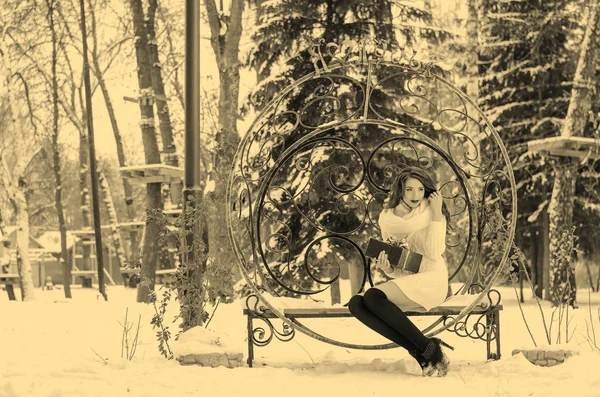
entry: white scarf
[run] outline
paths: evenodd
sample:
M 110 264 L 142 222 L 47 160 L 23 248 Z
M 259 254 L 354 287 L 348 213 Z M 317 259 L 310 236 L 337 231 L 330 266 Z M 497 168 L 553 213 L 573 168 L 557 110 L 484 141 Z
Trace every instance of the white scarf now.
M 379 223 L 382 233 L 401 239 L 413 232 L 426 228 L 432 220 L 432 212 L 429 206 L 429 201 L 425 199 L 408 214 L 403 217 L 398 216 L 394 214 L 394 209 L 387 209 L 381 212 L 379 219 Z

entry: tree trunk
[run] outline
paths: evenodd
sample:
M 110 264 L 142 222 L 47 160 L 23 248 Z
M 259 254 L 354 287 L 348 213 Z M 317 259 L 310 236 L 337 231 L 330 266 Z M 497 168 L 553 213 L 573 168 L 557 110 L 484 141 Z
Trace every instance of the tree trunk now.
M 89 162 L 88 139 L 87 129 L 84 121 L 79 131 L 79 150 L 80 172 L 79 176 L 80 186 L 80 198 L 82 218 L 82 229 L 88 229 L 92 227 L 91 218 L 91 205 L 88 184 L 90 180 Z M 83 243 L 82 248 L 82 266 L 80 270 L 92 270 L 91 259 L 91 246 Z M 82 112 L 82 120 L 86 120 L 86 112 L 81 89 L 81 88 L 78 89 Z
M 148 38 L 144 21 L 144 15 L 141 0 L 129 0 L 134 24 L 138 82 L 140 95 L 139 104 L 142 118 L 141 122 L 142 138 L 145 155 L 146 164 L 156 164 L 161 163 L 154 124 L 154 118 L 151 69 L 151 59 L 148 48 Z M 156 222 L 146 222 L 143 240 L 141 271 L 142 282 L 138 286 L 137 302 L 148 302 L 150 294 L 154 289 L 159 246 L 157 240 L 160 230 Z M 147 194 L 146 204 L 148 210 L 162 210 L 161 183 L 149 183 L 146 188 Z
M 549 216 L 548 209 L 544 209 L 541 215 L 542 217 L 541 236 L 542 234 L 541 245 L 541 265 L 542 273 L 541 277 L 542 283 L 542 290 L 546 292 L 543 295 L 544 300 L 550 301 L 550 271 L 549 248 L 550 244 L 549 231 Z
M 56 185 L 55 194 L 56 207 L 58 216 L 59 229 L 61 242 L 61 253 L 60 260 L 62 267 L 64 293 L 66 298 L 72 298 L 71 289 L 72 256 L 69 254 L 67 246 L 67 228 L 64 213 L 64 209 L 62 199 L 62 181 L 60 167 L 60 155 L 58 145 L 58 131 L 56 131 L 52 138 L 53 144 L 54 172 Z M 44 280 L 40 280 L 43 286 Z
M 58 128 L 59 115 L 58 102 L 58 88 L 56 64 L 57 64 L 57 42 L 56 31 L 54 21 L 54 0 L 48 0 L 49 24 L 51 32 L 52 44 L 52 89 L 53 123 L 52 144 L 53 152 L 53 168 L 56 186 L 55 191 L 55 199 L 61 242 L 61 252 L 60 261 L 62 265 L 63 281 L 63 285 L 65 297 L 69 299 L 72 297 L 70 285 L 71 281 L 72 262 L 67 249 L 67 232 L 62 199 L 62 189 L 61 166 L 58 138 L 59 129 Z M 44 285 L 45 280 L 40 280 L 40 284 Z
M 600 255 L 596 254 L 597 253 L 592 253 L 591 258 L 593 258 L 591 261 L 597 265 L 597 276 L 596 280 L 595 289 L 596 292 L 600 291 Z M 595 246 L 598 247 L 598 245 Z
M 96 21 L 94 7 L 90 6 L 90 10 L 93 44 L 91 55 L 94 74 L 100 87 L 106 106 L 115 139 L 118 159 L 120 168 L 127 165 L 122 138 L 112 102 L 99 62 L 97 47 L 97 34 Z M 135 221 L 136 217 L 135 209 L 133 204 L 132 189 L 130 184 L 127 178 L 123 177 L 122 181 L 128 218 L 130 222 Z M 129 234 L 130 240 L 130 248 L 129 259 L 133 261 L 139 257 L 138 232 L 132 229 Z
M 156 0 L 149 0 L 149 5 L 146 28 L 148 33 L 148 46 L 152 68 L 152 85 L 155 96 L 154 97 L 156 104 L 157 113 L 159 120 L 159 128 L 162 140 L 163 148 L 162 152 L 165 156 L 165 163 L 172 166 L 178 166 L 178 158 L 176 152 L 176 148 L 173 136 L 173 132 L 162 74 L 162 67 L 159 59 L 158 44 L 155 30 L 156 28 L 155 18 L 158 5 Z M 179 191 L 183 187 L 178 183 Z M 174 202 L 174 204 L 179 204 L 179 202 Z
M 164 32 L 168 46 L 168 54 L 166 63 L 172 68 L 169 80 L 173 87 L 176 96 L 183 110 L 185 110 L 184 90 L 180 82 L 179 74 L 179 70 L 183 68 L 183 64 L 178 61 L 177 55 L 172 34 L 172 26 L 166 14 L 165 7 L 161 7 L 159 3 L 157 11 L 160 19 L 163 25 Z M 208 112 L 210 117 L 213 122 L 214 126 L 203 126 L 201 134 L 204 135 L 205 130 L 214 131 L 218 130 L 217 125 L 216 117 L 212 117 L 212 113 L 209 108 L 212 104 L 209 99 L 204 88 L 200 88 L 205 95 L 207 103 L 205 103 L 201 106 L 202 112 L 201 117 Z M 208 159 L 212 157 L 206 148 L 202 146 L 199 149 L 200 151 L 201 173 L 208 174 L 209 168 Z M 204 178 L 199 184 L 202 191 L 204 190 L 205 184 Z
M 468 16 L 466 25 L 467 35 L 466 61 L 467 83 L 466 92 L 469 97 L 470 98 L 477 103 L 479 97 L 478 74 L 479 74 L 478 67 L 478 21 L 477 0 L 468 0 Z
M 19 281 L 21 289 L 22 300 L 34 300 L 34 288 L 30 263 L 29 258 L 29 220 L 27 210 L 27 203 L 25 193 L 25 188 L 23 185 L 21 176 L 17 173 L 10 178 L 9 168 L 7 163 L 0 152 L 0 181 L 3 185 L 7 195 L 16 215 L 18 228 L 16 233 L 17 245 L 17 268 L 19 276 Z
M 216 143 L 214 171 L 212 178 L 215 182 L 215 190 L 209 198 L 211 202 L 207 207 L 211 209 L 209 225 L 209 237 L 210 257 L 220 266 L 233 266 L 237 260 L 230 245 L 226 221 L 222 221 L 227 210 L 226 205 L 227 200 L 226 193 L 229 175 L 236 150 L 240 140 L 237 129 L 238 106 L 240 78 L 239 71 L 240 65 L 238 56 L 239 52 L 239 45 L 242 29 L 243 0 L 232 0 L 230 14 L 227 20 L 227 27 L 222 30 L 222 25 L 226 21 L 218 19 L 220 14 L 216 7 L 214 0 L 206 0 L 205 4 L 211 30 L 211 44 L 217 60 L 220 80 L 219 109 L 219 118 L 220 131 L 216 135 Z M 225 36 L 220 35 L 225 30 Z
M 545 209 L 538 218 L 538 222 L 535 231 L 532 250 L 533 250 L 532 261 L 535 269 L 535 273 L 532 277 L 535 285 L 535 295 L 542 300 L 544 297 L 544 264 L 548 251 L 548 247 L 543 245 L 547 238 L 547 214 Z
M 14 192 L 13 201 L 16 210 L 17 226 L 16 236 L 17 248 L 17 265 L 20 283 L 22 301 L 30 301 L 34 299 L 34 287 L 30 260 L 29 255 L 29 238 L 30 234 L 29 227 L 29 219 L 27 209 L 27 204 L 24 191 L 20 188 Z
M 106 292 L 104 280 L 104 272 L 103 253 L 104 247 L 102 243 L 101 222 L 100 213 L 97 164 L 95 150 L 95 146 L 93 116 L 92 93 L 88 58 L 87 33 L 85 6 L 85 0 L 80 0 L 79 4 L 80 8 L 80 22 L 82 38 L 83 70 L 83 78 L 85 90 L 85 99 L 87 116 L 86 119 L 89 135 L 89 139 L 88 146 L 90 162 L 90 176 L 92 191 L 92 196 L 94 227 L 94 234 L 96 249 L 97 275 L 98 280 L 99 292 L 107 302 L 108 298 Z
M 165 31 L 167 42 L 169 45 L 169 57 L 173 71 L 171 81 L 175 90 L 176 95 L 181 105 L 182 109 L 185 109 L 184 91 L 179 81 L 179 66 L 177 63 L 175 55 L 176 51 L 173 43 L 174 43 L 171 32 L 171 27 L 166 17 L 165 13 L 165 9 L 159 6 L 158 11 L 159 16 L 163 23 L 165 27 Z
M 8 273 L 10 264 L 10 249 L 8 237 L 3 217 L 0 210 L 0 273 Z M 14 292 L 14 288 L 12 284 L 9 283 L 5 285 L 8 297 L 10 301 L 16 300 Z
M 340 282 L 340 278 L 339 278 L 334 282 L 332 283 L 330 288 L 331 292 L 331 304 L 333 305 L 341 303 L 341 293 Z
M 360 291 L 363 275 L 365 271 L 361 260 L 358 264 L 354 261 L 348 261 L 349 273 L 350 286 L 352 295 L 358 294 Z
M 119 269 L 125 265 L 126 259 L 121 239 L 118 228 L 118 221 L 116 212 L 112 198 L 110 187 L 103 171 L 99 171 L 98 178 L 99 185 L 102 192 L 104 204 L 108 214 L 110 229 L 111 227 L 111 237 L 115 250 Z
M 568 241 L 564 238 L 572 231 L 573 199 L 575 192 L 575 184 L 577 176 L 577 162 L 572 159 L 560 159 L 556 161 L 554 183 L 549 210 L 550 221 L 549 228 L 550 273 L 549 277 L 550 287 L 550 299 L 554 306 L 564 303 L 574 306 L 576 301 L 576 286 L 571 276 L 574 272 L 570 265 L 560 253 L 560 248 L 565 246 Z
M 551 300 L 554 305 L 564 302 L 574 306 L 576 301 L 576 290 L 574 274 L 565 264 L 559 253 L 564 233 L 570 233 L 572 228 L 572 216 L 578 165 L 576 159 L 562 158 L 556 161 L 554 184 L 549 210 L 550 218 L 550 258 Z M 600 19 L 598 15 L 598 0 L 590 4 L 588 20 L 583 39 L 580 48 L 580 54 L 574 79 L 574 83 L 567 113 L 561 136 L 568 137 L 582 135 L 586 124 L 589 118 L 588 113 L 591 108 L 592 95 L 595 84 L 596 57 L 598 46 L 597 34 L 600 30 Z M 565 301 L 560 297 L 563 285 L 570 285 Z

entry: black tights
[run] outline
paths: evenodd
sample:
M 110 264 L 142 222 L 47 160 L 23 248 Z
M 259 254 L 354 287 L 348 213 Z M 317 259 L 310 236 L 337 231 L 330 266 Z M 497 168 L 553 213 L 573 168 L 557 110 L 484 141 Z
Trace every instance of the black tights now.
M 384 292 L 376 288 L 371 288 L 362 296 L 357 294 L 351 298 L 348 305 L 351 314 L 367 326 L 410 352 L 423 352 L 426 348 L 429 340 L 412 322 L 398 306 L 388 300 Z

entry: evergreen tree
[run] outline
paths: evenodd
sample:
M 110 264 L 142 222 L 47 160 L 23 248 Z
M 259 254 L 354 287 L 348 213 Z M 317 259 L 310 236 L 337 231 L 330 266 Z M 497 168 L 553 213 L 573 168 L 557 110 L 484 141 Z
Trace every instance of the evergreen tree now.
M 331 288 L 332 303 L 340 303 L 340 291 L 335 279 L 345 272 L 353 275 L 352 285 L 357 287 L 357 279 L 364 275 L 352 268 L 347 270 L 342 266 L 359 266 L 357 252 L 348 238 L 362 248 L 370 236 L 378 234 L 373 226 L 360 224 L 366 212 L 362 206 L 380 192 L 369 183 L 361 184 L 359 176 L 366 171 L 351 146 L 358 147 L 365 159 L 377 143 L 394 134 L 388 128 L 364 127 L 343 127 L 331 131 L 331 135 L 339 136 L 348 143 L 334 144 L 326 139 L 320 143 L 308 145 L 298 150 L 273 178 L 268 186 L 275 187 L 265 198 L 268 214 L 261 219 L 271 221 L 261 231 L 261 240 L 269 245 L 264 260 L 272 278 L 280 280 L 282 285 L 271 285 L 276 292 L 284 294 L 311 293 Z M 396 50 L 405 44 L 416 45 L 419 40 L 430 39 L 433 43 L 449 34 L 432 26 L 431 14 L 417 7 L 380 0 L 339 2 L 330 0 L 318 2 L 296 2 L 284 0 L 272 2 L 256 2 L 257 24 L 252 36 L 256 43 L 255 50 L 248 55 L 247 64 L 257 70 L 259 85 L 249 100 L 254 108 L 261 109 L 287 85 L 314 71 L 313 60 L 307 48 L 316 51 L 315 42 L 341 44 L 345 41 L 357 43 L 373 39 L 386 44 L 388 49 Z M 281 116 L 280 122 L 285 125 L 285 111 L 298 112 L 302 125 L 279 135 L 277 126 L 257 132 L 257 141 L 268 144 L 270 152 L 267 157 L 275 159 L 294 142 L 323 124 L 347 119 L 360 107 L 364 98 L 357 87 L 343 78 L 334 82 L 324 79 L 315 78 L 286 97 L 285 102 L 277 111 Z M 380 106 L 377 111 L 385 112 L 393 98 L 383 88 L 373 92 Z M 340 71 L 364 82 L 364 71 Z M 272 163 L 267 159 L 268 164 L 250 166 L 262 174 Z M 334 239 L 319 240 L 326 235 L 336 235 Z M 305 169 L 298 165 L 306 161 L 311 164 Z M 274 119 L 268 123 L 279 124 Z
M 513 165 L 518 186 L 518 200 L 519 216 L 517 222 L 518 244 L 531 248 L 532 264 L 535 265 L 537 252 L 535 247 L 543 233 L 547 233 L 547 213 L 555 172 L 549 157 L 538 153 L 522 153 L 527 141 L 550 137 L 559 136 L 567 114 L 583 30 L 580 24 L 586 22 L 578 16 L 585 14 L 581 4 L 571 4 L 565 0 L 504 2 L 484 0 L 479 4 L 483 27 L 480 33 L 479 67 L 481 96 L 479 102 L 499 133 L 513 158 Z M 574 219 L 591 219 L 595 216 L 593 202 L 598 201 L 587 187 L 589 179 L 579 178 L 575 192 L 579 203 L 574 208 Z M 549 278 L 547 273 L 536 275 L 537 282 L 548 288 Z M 591 136 L 595 133 L 592 123 L 587 123 L 583 136 Z M 582 233 L 580 243 L 585 247 L 593 246 L 586 235 Z M 592 112 L 597 113 L 597 105 L 592 105 Z M 544 298 L 550 299 L 548 290 Z M 538 285 L 540 297 L 542 285 Z
M 571 81 L 574 70 L 573 58 L 574 54 L 568 46 L 569 35 L 575 24 L 565 6 L 565 0 L 500 2 L 496 0 L 482 0 L 480 4 L 481 25 L 479 58 L 480 92 L 479 105 L 486 113 L 508 148 L 523 147 L 519 145 L 531 140 L 558 135 L 568 107 L 569 86 L 563 83 Z M 521 243 L 531 247 L 537 224 L 530 224 L 547 204 L 551 188 L 548 175 L 552 172 L 544 157 L 534 154 L 514 159 L 515 178 L 518 182 L 519 214 L 517 226 L 523 237 Z
M 345 39 L 357 42 L 366 39 L 374 39 L 386 42 L 389 48 L 407 45 L 416 47 L 421 42 L 436 43 L 450 36 L 447 31 L 436 26 L 430 12 L 415 6 L 393 0 L 360 0 L 347 1 L 325 0 L 306 2 L 287 0 L 269 1 L 255 0 L 257 25 L 251 33 L 255 45 L 247 57 L 246 64 L 256 70 L 259 82 L 271 77 L 269 83 L 260 85 L 251 99 L 252 106 L 260 108 L 264 105 L 287 83 L 309 72 L 312 65 L 305 57 L 295 57 L 297 53 L 319 40 L 341 44 Z M 289 60 L 285 73 L 273 69 Z

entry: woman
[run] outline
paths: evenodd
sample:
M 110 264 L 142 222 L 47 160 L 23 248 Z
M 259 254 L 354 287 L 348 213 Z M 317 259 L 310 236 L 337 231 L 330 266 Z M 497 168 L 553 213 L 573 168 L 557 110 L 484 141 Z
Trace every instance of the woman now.
M 432 376 L 435 372 L 439 376 L 445 376 L 448 370 L 449 360 L 442 350 L 441 345 L 454 349 L 437 338 L 428 338 L 409 320 L 403 311 L 428 310 L 441 304 L 446 298 L 448 290 L 448 270 L 442 255 L 445 249 L 446 224 L 449 214 L 432 178 L 419 167 L 406 167 L 399 175 L 392 186 L 389 197 L 379 218 L 383 240 L 406 240 L 410 250 L 423 255 L 419 272 L 415 274 L 406 274 L 400 269 L 395 270 L 391 267 L 386 253 L 382 251 L 375 262 L 376 266 L 389 275 L 392 279 L 367 290 L 363 295 L 354 295 L 348 304 L 349 310 L 359 320 L 372 329 L 406 349 L 419 363 L 425 376 Z

